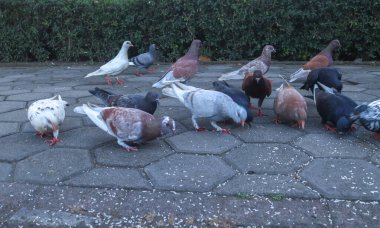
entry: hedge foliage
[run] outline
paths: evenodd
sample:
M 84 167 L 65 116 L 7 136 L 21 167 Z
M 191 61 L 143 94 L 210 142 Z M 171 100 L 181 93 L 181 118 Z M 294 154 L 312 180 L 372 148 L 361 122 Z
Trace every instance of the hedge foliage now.
M 264 44 L 272 44 L 278 50 L 273 59 L 284 60 L 306 60 L 316 53 L 331 40 L 337 38 L 343 46 L 336 56 L 341 60 L 352 60 L 356 58 L 367 60 L 380 60 L 380 0 L 323 0 L 306 0 L 300 1 L 286 0 L 135 0 L 0 0 L 0 62 L 21 61 L 44 61 L 48 60 L 69 61 L 106 61 L 116 54 L 124 40 L 129 40 L 137 47 L 130 50 L 130 56 L 145 50 L 152 41 L 160 47 L 161 61 L 172 61 L 183 54 L 194 37 L 207 42 L 202 50 L 203 54 L 210 56 L 215 60 L 231 60 L 252 58 L 260 54 Z

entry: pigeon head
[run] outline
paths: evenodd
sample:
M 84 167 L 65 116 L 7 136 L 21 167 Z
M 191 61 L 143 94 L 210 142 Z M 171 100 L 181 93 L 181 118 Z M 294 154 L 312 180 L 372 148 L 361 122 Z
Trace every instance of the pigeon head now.
M 273 51 L 275 53 L 276 52 L 275 48 L 271 45 L 266 45 L 263 49 L 262 55 L 263 54 L 268 55 L 270 56 Z
M 196 39 L 197 40 L 193 40 L 189 49 L 187 53 L 188 54 L 196 56 L 198 56 L 198 52 L 200 47 L 201 47 L 202 43 L 200 40 Z
M 156 50 L 157 49 L 155 44 L 150 44 L 149 49 L 149 53 L 154 54 Z
M 62 105 L 63 106 L 69 106 L 68 102 L 63 100 L 62 99 L 60 95 L 58 95 L 58 99 Z
M 328 46 L 329 46 L 331 50 L 334 50 L 341 47 L 341 45 L 339 41 L 340 40 L 334 39 L 336 40 L 332 40 L 329 44 Z
M 261 70 L 256 70 L 253 72 L 253 76 L 255 79 L 259 79 L 263 77 L 262 72 Z
M 336 127 L 338 135 L 339 134 L 343 134 L 347 132 L 351 129 L 351 125 L 352 123 L 347 117 L 343 116 L 338 119 Z
M 169 117 L 167 116 L 165 116 L 160 119 L 161 126 L 160 124 L 160 130 L 161 136 L 164 136 L 170 134 L 174 134 L 175 130 L 175 121 Z
M 241 123 L 241 124 L 243 127 L 247 118 L 247 111 L 242 107 L 236 104 L 237 108 L 236 109 L 231 117 L 234 121 L 236 123 Z
M 356 107 L 355 107 L 351 115 L 350 116 L 350 120 L 352 121 L 356 121 L 360 116 L 360 114 L 368 109 L 368 105 L 365 103 L 364 103 L 360 105 Z
M 150 102 L 155 103 L 157 102 L 158 103 L 160 96 L 158 93 L 152 92 L 148 92 L 145 97 L 146 100 Z
M 129 41 L 125 41 L 124 40 L 123 45 L 122 47 L 128 49 L 129 47 L 133 47 L 133 44 Z

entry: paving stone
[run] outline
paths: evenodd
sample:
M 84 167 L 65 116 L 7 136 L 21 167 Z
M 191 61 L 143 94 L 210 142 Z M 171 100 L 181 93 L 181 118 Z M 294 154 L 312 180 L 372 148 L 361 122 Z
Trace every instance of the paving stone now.
M 56 94 L 60 94 L 60 92 L 67 91 L 71 90 L 72 88 L 68 86 L 58 87 L 49 86 L 45 87 L 38 87 L 32 90 L 35 92 L 48 93 Z
M 154 114 L 154 116 L 158 118 L 164 116 L 169 116 L 175 120 L 175 121 L 191 118 L 191 112 L 187 109 L 183 107 L 165 107 L 161 106 L 161 102 L 160 104 L 157 108 Z
M 177 99 L 169 97 L 164 96 L 164 97 L 159 100 L 160 104 L 160 106 L 167 107 L 165 106 L 178 107 L 184 107 L 184 105 Z
M 147 180 L 135 169 L 115 168 L 109 168 L 99 167 L 101 168 L 96 168 L 72 178 L 63 183 L 72 186 L 97 187 L 118 187 L 132 189 L 151 189 L 151 187 Z
M 59 93 L 62 97 L 63 98 L 69 97 L 78 98 L 82 97 L 89 96 L 90 93 L 87 91 L 81 91 L 70 90 L 66 91 L 63 91 Z
M 12 165 L 8 163 L 6 163 L 0 162 L 0 181 L 5 181 L 9 180 L 12 169 Z
M 365 90 L 365 88 L 359 85 L 353 85 L 343 84 L 343 86 L 342 90 L 343 94 L 346 92 L 360 92 Z
M 53 184 L 57 183 L 61 181 L 65 178 L 77 172 L 88 169 L 92 167 L 89 154 L 87 150 L 74 149 L 62 148 L 55 148 L 53 149 L 45 150 L 44 152 L 31 156 L 17 163 L 14 176 L 15 181 L 20 182 L 34 182 L 44 184 Z
M 22 89 L 13 89 L 11 90 L 3 90 L 1 91 L 0 89 L 0 95 L 6 95 L 4 96 L 19 94 L 30 93 L 30 90 Z
M 111 141 L 115 141 L 116 139 L 97 127 L 82 127 L 84 128 L 79 128 L 68 131 L 62 132 L 59 138 L 63 141 L 60 143 L 56 145 L 59 147 L 64 147 L 87 148 L 92 148 L 98 145 Z
M 52 94 L 50 93 L 23 93 L 25 94 L 21 94 L 11 95 L 7 97 L 7 100 L 12 101 L 10 100 L 21 101 L 35 101 L 40 99 L 44 99 L 52 97 Z
M 22 133 L 20 134 L 15 134 L 1 138 L 0 141 L 0 145 L 2 145 L 2 149 L 0 151 L 0 160 L 10 161 L 14 161 L 23 159 L 28 156 L 49 148 L 48 144 L 44 143 L 44 139 L 41 138 L 29 133 Z
M 17 123 L 12 123 L 0 122 L 0 127 L 1 125 L 0 132 L 0 137 L 2 137 L 10 134 L 15 133 L 19 131 L 19 124 Z
M 376 153 L 375 154 L 371 156 L 371 161 L 379 165 L 380 165 L 380 153 L 378 152 Z M 379 151 L 378 149 L 377 151 Z
M 346 136 L 344 137 L 339 137 L 338 135 L 324 134 L 309 134 L 299 138 L 294 144 L 308 151 L 312 156 L 317 157 L 323 157 L 346 158 L 365 158 L 369 153 L 375 149 L 371 144 L 367 143 L 353 137 Z
M 372 95 L 378 98 L 380 97 L 380 89 L 376 89 L 378 90 L 367 90 L 363 91 L 363 93 Z M 373 100 L 369 100 L 367 102 L 369 103 Z
M 67 117 L 66 117 L 61 125 L 59 129 L 60 131 L 60 133 L 66 131 L 81 127 L 82 125 L 83 127 L 83 123 L 81 118 Z M 34 132 L 36 131 L 30 123 L 31 122 L 27 122 L 23 124 L 22 128 L 22 132 Z
M 233 134 L 241 138 L 245 142 L 256 142 L 254 143 L 263 142 L 280 142 L 284 143 L 289 142 L 300 136 L 304 134 L 304 131 L 298 129 L 293 127 L 282 124 L 277 125 L 272 123 L 273 124 L 253 124 L 252 128 L 248 130 L 244 128 L 239 128 L 233 131 Z
M 11 90 L 12 87 L 10 86 L 0 86 L 0 91 Z
M 2 103 L 1 101 L 0 112 L 0 113 L 12 111 L 17 110 L 23 108 L 25 108 L 26 103 L 25 102 L 17 101 L 3 101 Z
M 142 167 L 143 167 L 168 155 L 174 152 L 168 145 L 161 140 L 156 140 L 140 146 L 138 146 L 139 152 L 128 152 L 123 148 L 115 142 L 105 145 L 95 150 L 95 158 L 98 163 L 103 165 L 112 166 Z
M 331 213 L 331 218 L 333 222 L 333 227 L 378 227 L 380 223 L 379 218 L 380 211 L 380 207 L 379 202 L 363 202 L 341 201 L 337 200 L 335 201 L 329 201 L 328 203 Z
M 0 96 L 0 101 L 3 101 L 5 98 L 5 96 Z
M 79 105 L 85 104 L 89 103 L 98 105 L 100 106 L 104 106 L 102 101 L 96 97 L 89 95 L 91 96 L 82 97 L 77 99 L 78 102 L 76 103 Z
M 217 132 L 200 132 L 190 131 L 168 138 L 167 141 L 177 152 L 195 153 L 208 154 L 219 154 L 231 149 L 241 144 L 242 143 L 231 135 Z
M 216 185 L 233 176 L 236 173 L 219 158 L 212 156 L 189 155 L 183 154 L 175 154 L 168 157 L 148 166 L 144 169 L 151 180 L 155 188 L 160 189 L 179 191 L 209 191 Z
M 304 153 L 295 148 L 288 145 L 275 143 L 268 144 L 244 144 L 240 147 L 232 150 L 225 155 L 226 159 L 239 169 L 241 172 L 251 174 L 259 174 L 263 173 L 272 174 L 281 174 L 293 172 L 309 161 L 309 157 Z
M 380 169 L 364 160 L 344 159 L 316 159 L 310 163 L 300 174 L 311 185 L 325 197 L 330 198 L 354 200 L 380 200 Z
M 21 109 L 13 111 L 12 111 L 0 114 L 0 121 L 18 122 L 24 122 L 28 121 L 27 116 L 27 110 L 25 109 Z
M 350 98 L 356 102 L 361 103 L 357 101 L 371 101 L 376 99 L 376 96 L 367 94 L 360 92 L 344 92 L 346 93 L 342 93 L 346 96 Z
M 271 196 L 275 195 L 279 195 L 287 197 L 306 198 L 319 198 L 319 194 L 292 178 L 288 176 L 280 175 L 236 175 L 233 179 L 228 181 L 220 186 L 215 190 L 218 193 L 228 195 L 246 196 L 253 195 L 267 195 Z

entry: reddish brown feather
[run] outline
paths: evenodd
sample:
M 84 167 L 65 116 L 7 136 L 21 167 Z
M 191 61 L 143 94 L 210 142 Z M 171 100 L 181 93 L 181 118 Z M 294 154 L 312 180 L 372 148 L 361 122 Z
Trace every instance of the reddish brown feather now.
M 307 70 L 311 70 L 321 68 L 330 66 L 329 58 L 323 53 L 319 53 L 319 54 L 315 56 L 309 61 L 303 65 L 303 69 Z

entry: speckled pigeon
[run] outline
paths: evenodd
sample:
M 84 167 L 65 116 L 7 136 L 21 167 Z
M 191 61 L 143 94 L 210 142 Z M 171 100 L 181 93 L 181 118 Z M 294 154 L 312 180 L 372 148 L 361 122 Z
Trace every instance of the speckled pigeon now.
M 148 52 L 143 53 L 131 58 L 131 60 L 129 64 L 130 65 L 136 66 L 138 70 L 135 74 L 138 76 L 144 75 L 140 72 L 143 69 L 147 69 L 155 62 L 156 54 L 156 46 L 155 44 L 151 44 L 149 47 L 149 48 Z M 154 70 L 149 70 L 152 71 Z
M 245 77 L 245 73 L 248 72 L 254 72 L 255 70 L 259 70 L 264 74 L 269 70 L 271 63 L 271 53 L 276 51 L 272 45 L 267 45 L 263 48 L 261 56 L 251 61 L 247 64 L 242 67 L 238 70 L 224 74 L 221 74 L 223 75 L 217 79 L 220 80 L 237 80 L 242 79 Z
M 157 107 L 158 102 L 160 95 L 154 92 L 148 92 L 145 96 L 139 95 L 125 95 L 115 94 L 101 89 L 96 87 L 94 90 L 90 90 L 89 92 L 102 100 L 105 105 L 110 107 L 112 106 L 130 108 L 135 108 L 149 113 L 153 115 Z
M 65 106 L 67 106 L 67 102 L 61 99 L 60 95 L 51 98 L 39 100 L 34 102 L 29 106 L 27 115 L 29 120 L 31 124 L 37 132 L 34 134 L 42 137 L 47 136 L 51 131 L 53 134 L 53 140 L 47 140 L 44 142 L 50 143 L 50 145 L 54 145 L 56 143 L 61 141 L 58 139 L 59 129 L 60 125 L 63 123 L 65 116 Z
M 127 144 L 124 142 L 130 143 L 141 144 L 155 139 L 159 137 L 174 133 L 175 129 L 175 124 L 174 120 L 167 116 L 157 119 L 150 114 L 138 109 L 118 107 L 98 107 L 96 106 L 84 104 L 75 108 L 74 112 L 87 115 L 98 127 L 117 139 L 117 143 L 128 151 L 137 151 L 137 148 Z
M 159 80 L 152 87 L 158 88 L 162 88 L 174 82 L 185 82 L 194 77 L 198 70 L 198 55 L 199 49 L 202 44 L 200 40 L 193 40 L 189 49 L 187 53 L 182 57 L 177 60 Z
M 112 80 L 109 75 L 113 76 L 117 75 L 121 73 L 128 68 L 129 64 L 128 55 L 128 51 L 129 47 L 133 47 L 132 43 L 129 41 L 125 41 L 122 46 L 122 47 L 116 57 L 115 57 L 111 60 L 102 66 L 96 71 L 93 72 L 86 75 L 85 78 L 95 76 L 101 76 L 105 75 L 106 77 L 105 78 L 108 84 L 108 85 L 112 85 Z M 117 78 L 116 77 L 117 81 L 116 84 L 123 84 L 125 83 Z
M 314 101 L 316 105 L 318 112 L 322 119 L 322 123 L 327 130 L 339 133 L 340 134 L 346 133 L 352 129 L 352 125 L 354 121 L 350 119 L 350 115 L 353 113 L 354 109 L 357 105 L 353 100 L 349 98 L 318 82 L 319 86 L 322 86 L 324 90 L 319 89 L 317 85 L 314 85 Z
M 343 85 L 341 81 L 342 79 L 342 75 L 337 69 L 333 68 L 318 68 L 320 69 L 315 69 L 311 71 L 307 77 L 306 81 L 302 87 L 299 89 L 312 90 L 313 90 L 314 86 L 318 82 L 319 82 L 330 88 L 334 88 L 339 92 L 341 92 Z M 322 89 L 321 86 L 320 89 Z
M 303 66 L 303 67 L 298 70 L 290 76 L 290 82 L 296 81 L 298 79 L 303 78 L 307 76 L 311 70 L 331 66 L 333 63 L 332 52 L 337 49 L 341 47 L 339 40 L 332 40 L 326 48 L 324 49 L 310 60 L 306 63 Z
M 245 121 L 250 127 L 250 124 L 253 120 L 253 116 L 251 110 L 249 109 L 250 107 L 249 97 L 246 95 L 240 90 L 228 84 L 227 82 L 223 81 L 216 81 L 212 83 L 215 90 L 223 93 L 227 95 L 232 98 L 234 102 L 241 106 L 246 110 L 247 114 L 247 118 Z
M 380 139 L 380 100 L 376 100 L 368 104 L 362 104 L 354 108 L 353 112 L 350 117 L 350 120 L 353 121 L 359 120 L 360 123 L 368 130 L 374 132 L 372 136 L 376 139 Z
M 262 116 L 265 114 L 261 111 L 261 107 L 263 102 L 265 98 L 270 96 L 272 92 L 272 84 L 271 80 L 268 79 L 263 76 L 261 71 L 260 70 L 256 70 L 252 73 L 253 72 L 246 72 L 246 74 L 242 84 L 242 88 L 245 92 L 245 93 L 249 98 L 250 100 L 250 97 L 254 98 L 258 98 L 258 107 L 259 109 L 257 113 L 257 116 Z
M 218 131 L 226 133 L 230 133 L 230 131 L 222 128 L 216 124 L 216 121 L 222 121 L 231 118 L 236 123 L 241 123 L 243 127 L 247 117 L 247 113 L 245 109 L 239 105 L 234 102 L 230 97 L 223 93 L 217 91 L 200 89 L 195 87 L 185 85 L 181 83 L 175 83 L 171 85 L 171 88 L 168 87 L 163 89 L 163 94 L 172 97 L 176 98 L 182 103 L 191 111 L 192 115 L 192 119 L 193 125 L 196 131 L 201 131 L 206 129 L 200 128 L 197 123 L 196 118 L 209 118 L 211 121 L 211 125 Z

